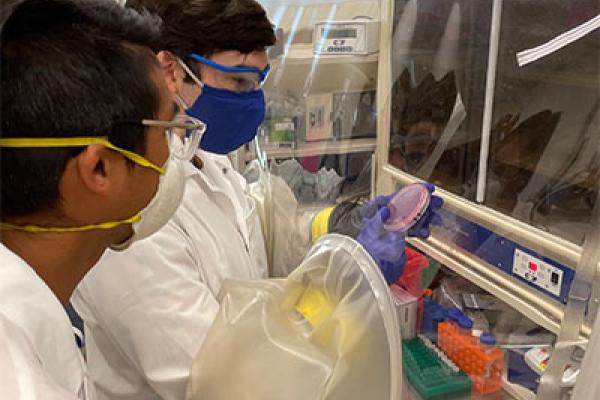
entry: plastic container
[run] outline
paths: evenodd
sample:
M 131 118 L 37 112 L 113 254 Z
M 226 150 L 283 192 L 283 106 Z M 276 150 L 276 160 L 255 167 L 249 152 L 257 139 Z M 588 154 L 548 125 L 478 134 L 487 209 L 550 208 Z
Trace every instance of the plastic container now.
M 451 366 L 442 359 L 443 355 L 436 347 L 428 346 L 419 338 L 404 340 L 402 346 L 403 370 L 408 380 L 414 388 L 424 400 L 442 400 L 469 393 L 472 385 L 470 378 L 455 366 Z
M 427 258 L 417 251 L 407 247 L 405 251 L 406 255 L 406 262 L 404 271 L 402 275 L 396 283 L 402 287 L 414 296 L 419 298 L 423 295 L 422 276 L 422 271 L 429 266 L 429 261 Z
M 465 315 L 473 321 L 472 334 L 478 337 L 485 332 L 489 332 L 490 328 L 489 320 L 487 318 L 484 312 L 480 311 L 472 310 L 466 310 Z
M 467 317 L 463 315 L 459 318 L 458 318 L 457 322 L 460 334 L 468 338 L 468 339 L 472 338 L 472 332 L 473 322 Z
M 480 335 L 479 339 L 480 345 L 484 353 L 484 355 L 488 356 L 492 354 L 495 348 L 496 343 L 496 339 L 495 335 L 491 333 L 485 332 Z M 493 373 L 493 361 L 487 361 L 484 365 L 483 379 L 487 381 L 488 380 L 492 379 Z M 490 358 L 486 357 L 484 358 Z
M 474 339 L 472 335 L 467 335 L 463 333 L 469 331 L 468 327 L 470 320 L 465 318 L 459 320 L 459 324 L 445 322 L 438 324 L 438 345 L 453 362 L 470 377 L 473 383 L 473 388 L 478 392 L 482 394 L 489 394 L 501 390 L 502 384 L 502 373 L 504 366 L 504 353 L 492 344 L 491 338 L 486 334 L 482 334 L 484 337 L 484 344 L 481 343 L 481 336 L 478 341 Z
M 408 292 L 396 284 L 390 285 L 390 290 L 397 312 L 401 335 L 402 338 L 407 339 L 415 337 L 417 333 L 418 321 L 418 315 L 419 299 Z
M 457 324 L 457 330 L 458 334 L 462 337 L 465 343 L 470 344 L 474 344 L 478 342 L 477 338 L 473 336 L 473 331 L 472 329 L 473 325 L 473 321 L 466 316 L 464 315 L 458 319 Z
M 480 343 L 483 349 L 487 351 L 494 349 L 496 344 L 496 338 L 494 334 L 488 332 L 484 332 L 479 336 Z
M 440 269 L 441 269 L 441 264 L 435 260 L 427 256 L 429 262 L 429 266 L 422 271 L 422 287 L 427 288 L 431 286 Z
M 388 204 L 391 214 L 384 227 L 387 231 L 407 232 L 419 222 L 426 212 L 431 200 L 431 195 L 429 191 L 424 185 L 418 183 L 404 187 L 392 198 Z

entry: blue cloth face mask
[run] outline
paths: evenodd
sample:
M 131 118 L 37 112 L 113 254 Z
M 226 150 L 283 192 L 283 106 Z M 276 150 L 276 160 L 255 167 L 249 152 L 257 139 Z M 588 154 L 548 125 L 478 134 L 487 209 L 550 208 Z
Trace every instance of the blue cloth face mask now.
M 200 96 L 196 99 L 192 106 L 186 109 L 187 114 L 204 122 L 207 128 L 200 143 L 200 148 L 206 151 L 219 154 L 226 154 L 253 140 L 256 136 L 258 128 L 265 118 L 265 103 L 264 94 L 260 86 L 265 79 L 269 70 L 268 66 L 263 71 L 257 68 L 235 67 L 224 66 L 192 53 L 191 58 L 203 63 L 223 72 L 234 74 L 235 78 L 245 90 L 238 92 L 213 87 L 201 82 L 185 63 L 180 60 L 180 64 L 188 74 L 202 89 Z

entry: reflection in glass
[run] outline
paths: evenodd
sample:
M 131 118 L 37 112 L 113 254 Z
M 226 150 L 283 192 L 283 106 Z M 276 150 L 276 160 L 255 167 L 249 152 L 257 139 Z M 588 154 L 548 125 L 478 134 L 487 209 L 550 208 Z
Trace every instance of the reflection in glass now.
M 600 3 L 596 0 L 541 0 L 534 3 L 528 0 L 504 0 L 502 11 L 486 180 L 478 183 L 485 187 L 484 205 L 574 242 L 581 243 L 588 225 L 600 176 L 600 162 L 597 155 L 600 121 L 600 30 L 596 29 L 564 47 L 557 47 L 537 60 L 521 67 L 517 62 L 517 53 L 535 48 L 587 22 L 600 13 Z M 486 90 L 492 1 L 430 0 L 396 0 L 394 30 L 392 44 L 392 85 L 389 96 L 391 113 L 389 163 L 400 169 L 470 200 L 475 200 Z
M 411 85 L 408 71 L 404 70 L 394 88 L 392 111 L 392 151 L 390 155 L 391 163 L 408 172 L 417 172 L 432 153 L 451 115 L 456 99 L 457 92 L 454 72 L 447 73 L 441 80 L 437 81 L 431 73 L 427 74 L 423 80 L 415 87 Z
M 480 2 L 440 0 L 432 1 L 399 0 L 394 3 L 396 15 L 392 45 L 392 76 L 394 80 L 390 95 L 391 121 L 389 162 L 396 167 L 469 199 L 474 199 L 476 182 L 485 84 L 485 74 L 491 5 L 489 1 Z
M 520 115 L 507 114 L 502 116 L 492 131 L 491 157 L 490 172 L 495 186 L 488 186 L 488 204 L 506 212 L 512 212 L 517 202 L 517 194 L 521 193 L 532 177 L 544 150 L 552 137 L 560 120 L 560 113 L 554 113 L 548 110 L 544 110 L 537 113 L 523 121 L 519 121 Z
M 502 18 L 492 131 L 485 204 L 521 220 L 577 243 L 582 243 L 590 219 L 599 180 L 597 154 L 600 120 L 600 32 L 597 30 L 564 47 L 522 67 L 517 64 L 517 53 L 539 46 L 584 23 L 600 13 L 600 4 L 595 0 L 581 0 L 573 1 L 547 0 L 536 2 L 534 13 L 531 2 L 523 0 L 505 0 Z

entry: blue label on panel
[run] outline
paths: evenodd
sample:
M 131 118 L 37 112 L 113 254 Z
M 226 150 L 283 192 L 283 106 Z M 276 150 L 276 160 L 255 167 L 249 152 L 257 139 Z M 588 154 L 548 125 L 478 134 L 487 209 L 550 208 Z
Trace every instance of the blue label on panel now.
M 444 221 L 440 230 L 441 237 L 450 241 L 460 248 L 472 254 L 517 279 L 566 305 L 569 289 L 575 274 L 572 269 L 502 236 L 490 230 L 446 210 L 440 210 Z M 550 267 L 562 271 L 562 282 L 560 286 L 560 295 L 555 294 L 513 272 L 513 267 L 517 250 L 521 251 L 542 261 Z M 558 285 L 555 288 L 558 293 Z M 536 264 L 532 265 L 537 268 Z

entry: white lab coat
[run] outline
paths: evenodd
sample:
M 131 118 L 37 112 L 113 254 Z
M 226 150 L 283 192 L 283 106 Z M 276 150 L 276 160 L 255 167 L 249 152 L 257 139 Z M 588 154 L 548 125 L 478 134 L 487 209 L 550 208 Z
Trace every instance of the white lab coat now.
M 75 343 L 75 337 L 69 319 L 60 302 L 45 283 L 25 261 L 0 244 L 0 398 L 15 400 L 44 399 L 95 400 L 93 389 L 87 382 L 85 363 L 81 354 Z
M 109 251 L 79 285 L 72 299 L 75 308 L 85 322 L 86 348 L 90 373 L 96 384 L 99 399 L 119 400 L 184 399 L 192 362 L 219 308 L 216 297 L 224 280 L 228 278 L 261 279 L 268 275 L 263 236 L 254 200 L 246 195 L 246 181 L 234 169 L 226 157 L 198 151 L 204 165 L 200 171 L 190 163 L 186 165 L 186 189 L 182 203 L 174 216 L 163 229 L 149 238 L 136 243 L 125 252 L 117 253 Z

